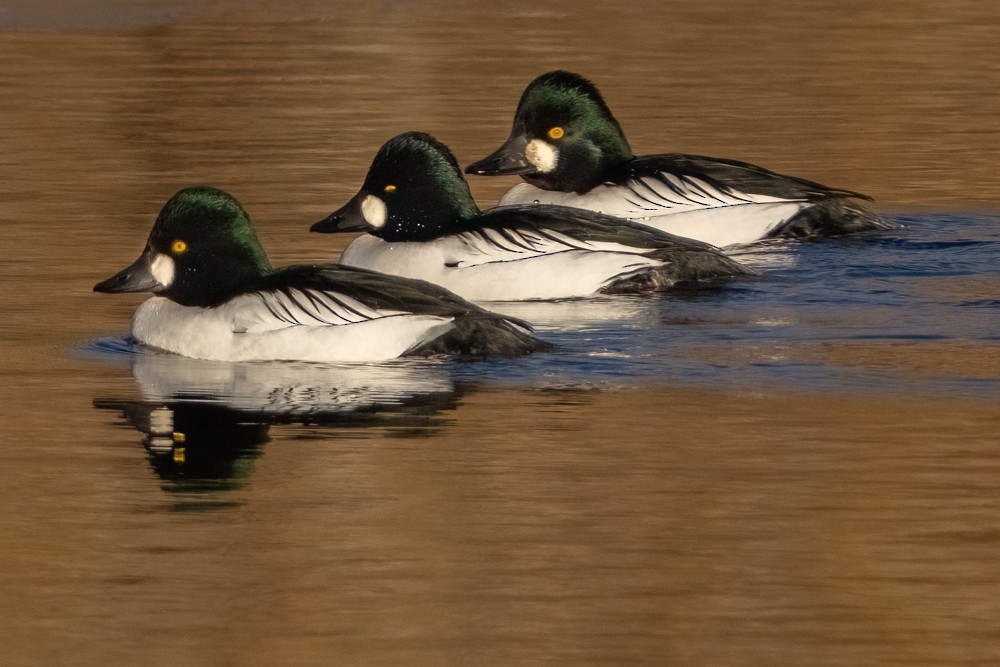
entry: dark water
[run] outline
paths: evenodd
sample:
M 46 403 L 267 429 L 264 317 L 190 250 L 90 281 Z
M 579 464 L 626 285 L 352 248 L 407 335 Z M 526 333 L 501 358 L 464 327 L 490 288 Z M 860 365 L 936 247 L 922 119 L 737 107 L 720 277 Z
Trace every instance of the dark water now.
M 255 4 L 70 0 L 0 6 L 0 380 L 0 504 L 0 662 L 7 664 L 373 664 L 987 665 L 1000 663 L 1000 180 L 1000 55 L 996 41 L 1000 12 L 992 3 L 631 3 L 511 3 L 494 7 L 452 2 L 260 2 Z M 762 244 L 739 254 L 761 277 L 691 294 L 496 306 L 533 322 L 555 352 L 504 361 L 407 360 L 376 366 L 200 362 L 130 348 L 123 337 L 140 297 L 95 295 L 90 287 L 136 257 L 159 206 L 179 187 L 204 181 L 230 190 L 248 206 L 275 264 L 333 259 L 350 239 L 306 234 L 308 225 L 354 194 L 378 145 L 397 132 L 421 128 L 448 142 L 464 163 L 483 156 L 506 136 L 516 98 L 531 77 L 560 66 L 597 80 L 638 152 L 676 150 L 737 158 L 873 195 L 899 230 L 835 240 Z M 485 206 L 513 182 L 477 178 L 472 190 Z
M 640 387 L 669 378 L 671 385 L 800 390 L 819 389 L 851 393 L 904 392 L 908 394 L 997 398 L 1000 384 L 1000 268 L 996 264 L 1000 242 L 1000 216 L 944 215 L 895 215 L 905 227 L 897 231 L 815 242 L 768 242 L 734 253 L 761 273 L 760 278 L 675 298 L 610 298 L 585 302 L 496 304 L 496 308 L 528 319 L 563 350 L 533 358 L 489 373 L 528 386 L 561 385 Z M 469 364 L 461 374 L 473 378 L 482 369 Z

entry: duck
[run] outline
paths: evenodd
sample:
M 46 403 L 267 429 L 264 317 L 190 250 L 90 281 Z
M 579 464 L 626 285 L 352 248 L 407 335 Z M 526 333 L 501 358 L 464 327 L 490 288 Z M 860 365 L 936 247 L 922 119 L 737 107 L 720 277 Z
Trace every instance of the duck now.
M 102 293 L 150 292 L 154 295 L 139 306 L 131 322 L 131 337 L 138 343 L 187 357 L 221 361 L 374 362 L 414 355 L 452 354 L 466 356 L 519 355 L 549 347 L 531 334 L 530 324 L 493 313 L 433 284 L 335 264 L 296 265 L 272 268 L 247 212 L 232 195 L 207 185 L 181 189 L 163 205 L 139 259 L 93 288 Z
M 359 231 L 368 232 L 352 241 L 340 256 L 339 263 L 433 282 L 473 302 L 544 300 L 584 298 L 600 294 L 647 292 L 754 273 L 708 244 L 679 237 L 596 212 L 562 206 L 503 206 L 481 211 L 476 204 L 458 162 L 448 147 L 426 132 L 407 132 L 391 138 L 378 151 L 360 189 L 346 204 L 312 226 L 311 231 L 325 233 Z
M 873 201 L 870 196 L 851 190 L 831 187 L 736 160 L 678 153 L 635 156 L 619 123 L 595 85 L 578 74 L 559 70 L 540 75 L 527 86 L 517 107 L 510 136 L 494 153 L 465 167 L 466 173 L 485 176 L 518 175 L 524 180 L 502 196 L 499 205 L 555 204 L 599 211 L 685 237 L 701 240 L 719 247 L 739 246 L 767 239 L 830 236 L 898 227 L 860 205 L 856 200 Z

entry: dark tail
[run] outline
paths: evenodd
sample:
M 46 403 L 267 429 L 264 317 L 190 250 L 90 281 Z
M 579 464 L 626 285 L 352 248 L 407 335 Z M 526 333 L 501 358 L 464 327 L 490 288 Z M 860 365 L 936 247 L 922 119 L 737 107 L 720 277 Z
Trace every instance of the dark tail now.
M 530 327 L 519 321 L 510 319 L 491 313 L 473 313 L 455 318 L 455 325 L 449 332 L 408 353 L 420 356 L 439 354 L 450 354 L 465 357 L 479 358 L 499 356 L 506 357 L 518 356 L 551 349 L 552 345 L 532 335 Z
M 837 236 L 872 230 L 881 230 L 894 229 L 900 226 L 896 223 L 886 220 L 877 214 L 852 201 L 844 199 L 824 199 L 804 209 L 785 223 L 768 234 L 768 238 L 798 238 L 824 236 Z
M 674 287 L 683 288 L 690 288 L 702 283 L 715 283 L 734 277 L 744 277 L 758 275 L 753 270 L 713 249 L 693 249 L 665 248 L 646 255 L 665 262 L 663 266 L 643 272 L 612 284 L 601 291 L 607 293 L 630 293 L 666 289 Z
M 755 276 L 756 272 L 734 259 L 714 250 L 665 253 L 663 258 L 671 265 L 671 270 L 677 277 L 678 282 L 695 282 L 736 277 Z

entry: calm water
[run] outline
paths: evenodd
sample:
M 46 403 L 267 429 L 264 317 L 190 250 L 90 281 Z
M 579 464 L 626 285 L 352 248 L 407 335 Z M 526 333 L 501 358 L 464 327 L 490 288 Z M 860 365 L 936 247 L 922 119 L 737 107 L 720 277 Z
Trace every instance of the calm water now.
M 15 1 L 0 8 L 0 342 L 0 466 L 0 663 L 9 664 L 376 664 L 984 665 L 1000 663 L 1000 142 L 1000 6 L 995 3 L 682 3 L 513 2 L 491 7 L 455 2 L 225 2 L 74 0 L 44 5 Z M 425 129 L 449 144 L 465 164 L 504 140 L 518 95 L 530 78 L 557 66 L 585 73 L 600 85 L 638 152 L 675 150 L 737 158 L 874 195 L 879 210 L 905 226 L 892 232 L 825 241 L 764 244 L 741 254 L 762 276 L 719 289 L 675 296 L 496 306 L 532 321 L 558 350 L 524 359 L 486 362 L 402 361 L 375 367 L 207 363 L 133 350 L 122 338 L 141 296 L 93 295 L 90 287 L 134 259 L 162 202 L 181 186 L 206 182 L 229 190 L 248 206 L 275 264 L 333 259 L 350 239 L 307 234 L 308 225 L 354 194 L 381 142 L 400 131 Z M 485 207 L 513 183 L 511 179 L 476 179 L 472 190 Z

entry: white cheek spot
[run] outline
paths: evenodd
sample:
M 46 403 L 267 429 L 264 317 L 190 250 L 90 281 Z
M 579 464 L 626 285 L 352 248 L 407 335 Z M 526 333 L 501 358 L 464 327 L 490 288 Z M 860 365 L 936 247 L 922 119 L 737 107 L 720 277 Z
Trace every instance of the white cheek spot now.
M 175 264 L 172 258 L 164 254 L 156 253 L 151 263 L 150 267 L 151 273 L 155 280 L 164 288 L 168 288 L 174 280 L 175 274 Z
M 558 149 L 549 143 L 539 139 L 534 139 L 526 146 L 525 153 L 528 161 L 538 172 L 543 173 L 550 172 L 556 168 L 559 157 Z
M 383 200 L 373 195 L 368 195 L 362 202 L 361 207 L 361 211 L 364 218 L 372 227 L 380 228 L 385 224 L 387 216 L 387 208 Z

